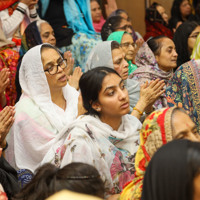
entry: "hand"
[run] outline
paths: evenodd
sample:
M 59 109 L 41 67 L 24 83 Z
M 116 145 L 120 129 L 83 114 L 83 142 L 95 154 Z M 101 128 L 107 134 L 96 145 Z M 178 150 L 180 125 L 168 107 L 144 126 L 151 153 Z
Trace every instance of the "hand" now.
M 72 75 L 70 77 L 69 75 L 69 80 L 68 81 L 70 86 L 74 87 L 76 90 L 79 90 L 79 82 L 80 78 L 82 75 L 83 74 L 80 67 L 76 67 Z
M 105 4 L 105 9 L 107 17 L 109 17 L 112 12 L 118 9 L 117 5 L 116 0 L 107 0 L 107 4 Z
M 10 75 L 9 69 L 5 68 L 1 70 L 0 73 L 0 94 L 1 96 L 4 92 L 7 86 L 9 85 L 10 81 L 9 77 Z
M 14 121 L 15 109 L 15 108 L 11 106 L 8 106 L 4 108 L 0 113 L 0 146 L 1 148 L 4 143 L 5 143 L 5 139 Z
M 80 94 L 78 98 L 78 116 L 77 117 L 86 113 L 87 112 L 83 105 L 82 95 Z
M 74 58 L 72 57 L 72 53 L 70 51 L 66 51 L 65 53 L 64 51 L 64 57 L 63 55 L 64 59 L 68 60 L 67 61 L 67 68 L 65 70 L 66 75 L 68 76 L 72 75 L 74 64 Z

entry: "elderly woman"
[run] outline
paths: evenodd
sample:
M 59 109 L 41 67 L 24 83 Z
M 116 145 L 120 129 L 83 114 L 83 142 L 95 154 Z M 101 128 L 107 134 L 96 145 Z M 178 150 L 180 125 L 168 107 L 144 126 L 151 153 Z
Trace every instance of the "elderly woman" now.
M 163 80 L 166 85 L 171 78 L 172 78 L 173 74 L 173 70 L 176 66 L 177 56 L 178 56 L 176 52 L 175 46 L 172 40 L 165 36 L 157 36 L 157 37 L 150 39 L 146 44 L 145 42 L 139 50 L 136 56 L 136 65 L 139 67 L 128 77 L 139 81 L 141 85 L 142 84 L 143 84 L 147 81 L 151 81 L 157 79 Z M 167 106 L 167 102 L 165 94 L 163 94 L 155 103 L 154 105 L 156 109 L 162 108 Z
M 165 108 L 155 111 L 150 115 L 146 119 L 143 124 L 142 128 L 140 131 L 140 145 L 138 150 L 136 154 L 135 162 L 135 166 L 136 170 L 135 176 L 131 183 L 126 186 L 120 196 L 120 200 L 124 200 L 131 199 L 137 200 L 141 199 L 143 183 L 145 172 L 148 165 L 152 157 L 157 150 L 162 146 L 169 142 L 173 139 L 184 139 L 182 138 L 188 139 L 192 141 L 200 141 L 200 137 L 199 136 L 195 125 L 187 114 L 180 108 L 173 107 L 171 108 Z
M 94 48 L 89 56 L 86 67 L 87 70 L 95 68 L 99 66 L 104 66 L 115 69 L 120 75 L 125 82 L 129 95 L 131 111 L 133 109 L 132 115 L 133 113 L 136 117 L 140 118 L 144 111 L 145 112 L 149 114 L 152 110 L 152 105 L 159 96 L 164 92 L 162 89 L 164 85 L 163 81 L 159 82 L 157 81 L 159 80 L 153 81 L 148 85 L 148 83 L 146 83 L 142 86 L 140 87 L 138 81 L 132 80 L 128 78 L 128 64 L 126 60 L 125 59 L 125 55 L 123 51 L 118 42 L 114 41 L 105 41 L 107 42 L 102 42 L 100 43 Z
M 48 44 L 44 44 L 32 48 L 24 56 L 21 64 L 19 76 L 20 82 L 23 92 L 22 96 L 16 106 L 16 110 L 15 121 L 8 135 L 8 142 L 9 144 L 6 156 L 9 162 L 17 169 L 27 169 L 33 172 L 41 163 L 48 150 L 57 142 L 57 137 L 60 133 L 63 127 L 73 121 L 76 117 L 78 113 L 78 109 L 77 106 L 79 93 L 67 83 L 67 78 L 65 72 L 67 68 L 67 64 L 55 47 Z

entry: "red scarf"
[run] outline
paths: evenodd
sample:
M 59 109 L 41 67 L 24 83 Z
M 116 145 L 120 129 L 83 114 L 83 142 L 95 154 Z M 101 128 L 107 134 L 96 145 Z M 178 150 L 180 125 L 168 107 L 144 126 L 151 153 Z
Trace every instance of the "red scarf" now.
M 0 11 L 1 11 L 8 8 L 18 1 L 19 0 L 1 0 L 0 3 Z

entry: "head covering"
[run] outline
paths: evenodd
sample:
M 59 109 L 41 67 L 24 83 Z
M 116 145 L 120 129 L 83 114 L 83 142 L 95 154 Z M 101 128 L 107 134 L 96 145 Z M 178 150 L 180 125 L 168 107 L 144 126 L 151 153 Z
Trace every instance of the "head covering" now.
M 200 131 L 200 84 L 199 86 L 200 80 L 200 61 L 198 60 L 192 60 L 186 63 L 185 63 L 178 68 L 170 81 L 169 80 L 168 86 L 166 89 L 166 94 L 168 105 L 169 107 L 176 105 L 180 107 L 183 107 L 196 125 L 198 129 L 199 133 Z
M 86 66 L 85 71 L 101 66 L 109 67 L 110 68 L 114 69 L 113 61 L 112 59 L 111 42 L 113 41 L 105 41 L 97 44 L 92 50 L 90 54 L 86 63 Z M 129 95 L 130 105 L 132 109 L 135 106 L 139 99 L 140 95 L 140 89 L 139 84 L 137 81 L 129 79 L 127 79 L 125 83 L 126 84 Z
M 65 111 L 53 103 L 48 82 L 44 71 L 41 56 L 41 49 L 43 44 L 31 48 L 23 57 L 20 69 L 19 76 L 20 84 L 23 92 L 22 96 L 16 106 L 15 121 L 9 133 L 8 142 L 9 144 L 6 157 L 12 165 L 19 169 L 27 169 L 34 173 L 36 168 L 40 166 L 40 164 L 50 148 L 57 142 L 57 138 L 61 132 L 62 129 L 76 118 L 77 112 L 78 97 L 79 93 L 73 88 L 67 84 L 67 85 L 62 88 L 64 98 L 65 98 L 67 106 Z M 50 46 L 56 50 L 56 48 L 48 44 Z
M 117 31 L 112 33 L 111 33 L 108 38 L 107 41 L 113 41 L 111 40 L 117 41 L 120 45 L 121 43 L 122 38 L 125 33 L 130 34 L 124 31 Z M 133 64 L 131 60 L 130 60 L 128 61 L 127 61 L 129 65 L 128 68 L 129 69 L 128 72 L 129 75 L 137 69 L 137 66 Z
M 116 31 L 112 33 L 108 36 L 107 41 L 114 41 L 112 40 L 117 41 L 120 45 L 121 43 L 122 38 L 124 34 L 125 33 L 127 32 L 124 31 Z
M 135 59 L 136 65 L 139 67 L 128 77 L 139 81 L 141 85 L 147 81 L 151 82 L 150 81 L 158 79 L 163 80 L 164 80 L 166 85 L 173 75 L 173 71 L 172 69 L 168 72 L 166 72 L 160 69 L 156 60 L 155 56 L 151 50 L 146 42 L 144 42 L 142 46 L 137 53 Z M 156 108 L 157 109 L 168 106 L 165 98 L 165 94 L 164 94 L 156 101 L 154 105 Z
M 190 57 L 192 59 L 200 59 L 200 34 L 198 34 L 198 36 L 196 40 L 195 45 L 193 49 L 192 54 Z
M 41 38 L 40 33 L 37 26 L 37 21 L 33 21 L 35 22 L 30 23 L 25 30 L 24 34 L 22 35 L 21 44 L 20 52 L 20 56 L 23 56 L 28 50 L 37 45 L 42 44 L 42 42 Z
M 136 154 L 135 163 L 136 172 L 135 173 L 135 177 L 132 182 L 127 185 L 122 192 L 120 196 L 120 200 L 131 199 L 137 200 L 141 199 L 141 195 L 144 176 L 147 167 L 149 162 L 154 154 L 159 148 L 167 143 L 172 140 L 172 132 L 171 119 L 172 113 L 175 108 L 175 107 L 171 108 L 165 108 L 158 110 L 154 111 L 152 114 L 147 117 L 143 123 L 142 127 L 140 131 L 140 145 L 138 150 Z
M 8 8 L 14 4 L 15 3 L 19 1 L 17 0 L 3 0 L 1 1 L 0 2 L 0 11 L 1 11 Z
M 191 144 L 199 146 L 200 144 L 195 142 L 192 142 L 188 140 L 174 140 L 159 149 L 155 154 L 150 162 L 148 166 L 145 174 L 142 195 L 142 200 L 182 200 L 186 200 L 193 199 L 192 196 L 193 190 L 191 193 L 191 188 L 193 183 L 190 183 L 190 179 L 189 174 L 194 172 L 188 171 L 189 165 L 192 166 L 192 163 L 187 163 L 188 155 L 188 150 Z

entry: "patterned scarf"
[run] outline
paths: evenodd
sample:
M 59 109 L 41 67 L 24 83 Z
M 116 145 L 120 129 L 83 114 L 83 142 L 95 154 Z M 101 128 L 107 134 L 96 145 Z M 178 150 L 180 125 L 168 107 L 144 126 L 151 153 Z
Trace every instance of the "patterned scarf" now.
M 164 108 L 156 111 L 149 115 L 144 122 L 141 130 L 140 131 L 140 145 L 138 150 L 136 154 L 135 163 L 136 172 L 135 173 L 135 178 L 125 187 L 120 196 L 120 200 L 134 199 L 135 200 L 141 199 L 142 190 L 144 175 L 149 162 L 156 151 L 162 146 L 172 140 L 171 118 L 172 112 L 173 111 L 175 107 L 171 108 Z

